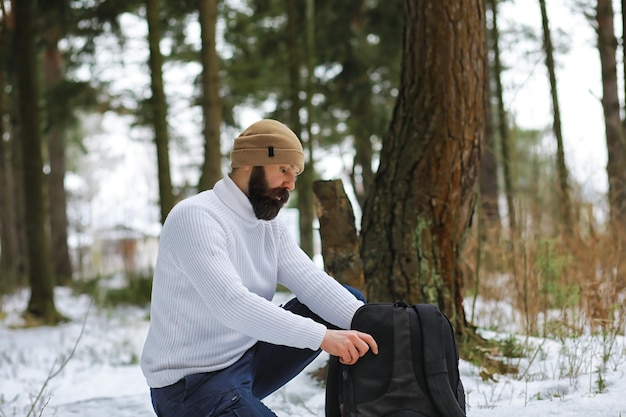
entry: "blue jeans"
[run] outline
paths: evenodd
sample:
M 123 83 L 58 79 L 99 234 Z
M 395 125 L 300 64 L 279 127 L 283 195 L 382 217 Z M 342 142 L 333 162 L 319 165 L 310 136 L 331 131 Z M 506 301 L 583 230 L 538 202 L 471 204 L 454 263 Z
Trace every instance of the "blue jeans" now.
M 151 388 L 151 394 L 153 407 L 158 417 L 211 417 L 222 416 L 243 417 L 274 416 L 276 415 L 260 401 L 280 388 L 296 376 L 320 354 L 321 350 L 302 349 L 260 342 L 250 349 L 234 364 L 220 371 L 188 375 L 172 385 L 161 388 Z M 285 304 L 283 308 L 301 316 L 308 317 L 333 329 L 337 328 L 323 320 L 295 298 Z M 365 301 L 363 295 L 356 289 L 345 286 L 358 299 Z

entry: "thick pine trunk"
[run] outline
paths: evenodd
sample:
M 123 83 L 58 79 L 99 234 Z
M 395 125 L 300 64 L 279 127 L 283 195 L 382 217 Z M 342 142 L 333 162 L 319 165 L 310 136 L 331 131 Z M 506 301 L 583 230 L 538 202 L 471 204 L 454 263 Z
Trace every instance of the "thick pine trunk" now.
M 216 48 L 217 0 L 199 0 L 199 18 L 202 31 L 201 36 L 202 40 L 201 59 L 203 68 L 202 77 L 202 86 L 203 92 L 202 107 L 204 122 L 204 161 L 198 187 L 199 191 L 210 189 L 223 176 L 221 166 L 221 145 L 220 136 L 222 117 L 222 106 L 219 91 L 220 82 L 219 69 L 219 59 Z
M 484 129 L 485 83 L 484 14 L 481 0 L 431 0 L 420 2 L 406 0 L 404 46 L 400 89 L 389 131 L 383 141 L 380 166 L 365 204 L 363 216 L 361 257 L 364 264 L 366 291 L 370 301 L 393 301 L 424 302 L 436 304 L 450 317 L 459 333 L 464 333 L 466 322 L 463 307 L 463 281 L 460 255 L 463 240 L 470 222 L 474 207 Z

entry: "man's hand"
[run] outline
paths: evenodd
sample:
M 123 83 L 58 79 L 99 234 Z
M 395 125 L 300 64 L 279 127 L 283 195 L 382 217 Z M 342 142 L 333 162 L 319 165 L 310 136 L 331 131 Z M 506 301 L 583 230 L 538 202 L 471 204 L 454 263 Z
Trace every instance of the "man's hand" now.
M 372 336 L 368 334 L 354 330 L 332 330 L 328 329 L 320 347 L 320 348 L 331 355 L 338 356 L 341 363 L 348 365 L 356 363 L 358 359 L 367 353 L 371 349 L 373 354 L 378 354 L 378 347 L 376 342 Z

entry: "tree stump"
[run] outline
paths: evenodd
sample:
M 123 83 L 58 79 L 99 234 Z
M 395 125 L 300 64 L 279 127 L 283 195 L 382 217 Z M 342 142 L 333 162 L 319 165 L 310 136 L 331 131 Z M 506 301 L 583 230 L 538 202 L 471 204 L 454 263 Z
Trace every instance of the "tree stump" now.
M 313 186 L 316 210 L 320 225 L 321 250 L 324 261 L 324 267 L 327 273 L 342 283 L 364 291 L 364 277 L 362 264 L 359 251 L 360 247 L 355 222 L 355 218 L 352 205 L 345 191 L 341 180 L 331 180 L 327 181 L 314 181 Z

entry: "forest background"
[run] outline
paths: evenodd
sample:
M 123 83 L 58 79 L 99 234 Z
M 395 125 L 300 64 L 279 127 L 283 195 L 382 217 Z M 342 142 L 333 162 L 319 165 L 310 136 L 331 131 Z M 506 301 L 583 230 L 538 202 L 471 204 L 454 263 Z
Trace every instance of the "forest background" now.
M 428 60 L 411 75 L 406 67 L 412 44 L 406 28 L 431 27 L 407 13 L 413 2 L 251 1 L 247 2 L 187 1 L 49 1 L 1 1 L 2 115 L 0 150 L 0 269 L 2 294 L 31 288 L 23 326 L 63 322 L 54 305 L 54 286 L 68 286 L 79 292 L 91 292 L 98 301 L 116 294 L 125 302 L 149 302 L 150 273 L 159 226 L 174 203 L 194 192 L 209 188 L 228 170 L 228 151 L 237 132 L 254 118 L 273 117 L 286 122 L 303 140 L 309 161 L 292 204 L 297 209 L 301 247 L 315 257 L 315 197 L 307 191 L 321 178 L 339 177 L 348 192 L 362 240 L 351 246 L 366 259 L 375 260 L 360 221 L 361 208 L 375 199 L 374 184 L 385 146 L 394 147 L 394 107 L 402 96 L 407 80 L 428 72 Z M 382 279 L 366 264 L 357 279 L 374 300 L 405 298 L 411 301 L 435 302 L 452 318 L 460 337 L 471 333 L 473 313 L 460 308 L 463 297 L 481 297 L 510 303 L 527 334 L 578 334 L 591 330 L 613 335 L 624 333 L 624 284 L 625 149 L 621 115 L 623 91 L 621 40 L 615 33 L 623 24 L 610 1 L 585 2 L 561 0 L 531 6 L 525 1 L 478 1 L 481 16 L 462 17 L 473 30 L 456 41 L 484 44 L 483 60 L 472 70 L 484 70 L 475 100 L 485 94 L 485 111 L 455 122 L 479 128 L 480 156 L 468 165 L 481 168 L 479 177 L 466 172 L 468 194 L 459 202 L 460 233 L 447 236 L 455 256 L 433 250 L 432 271 L 424 273 L 426 285 L 395 285 L 402 280 L 391 274 Z M 118 271 L 125 275 L 122 294 L 100 285 Z M 410 235 L 421 223 L 406 233 L 413 246 L 431 247 L 437 238 Z M 435 161 L 460 158 L 460 149 L 443 146 Z M 438 39 L 422 38 L 422 47 L 434 55 L 443 50 Z M 443 163 L 437 176 L 423 176 L 434 184 L 450 175 Z M 411 164 L 429 153 L 407 152 Z M 450 1 L 445 4 L 471 9 L 472 2 Z M 395 247 L 377 246 L 380 257 L 395 251 Z M 390 295 L 378 291 L 385 286 L 395 288 Z M 455 101 L 461 110 L 468 99 Z

